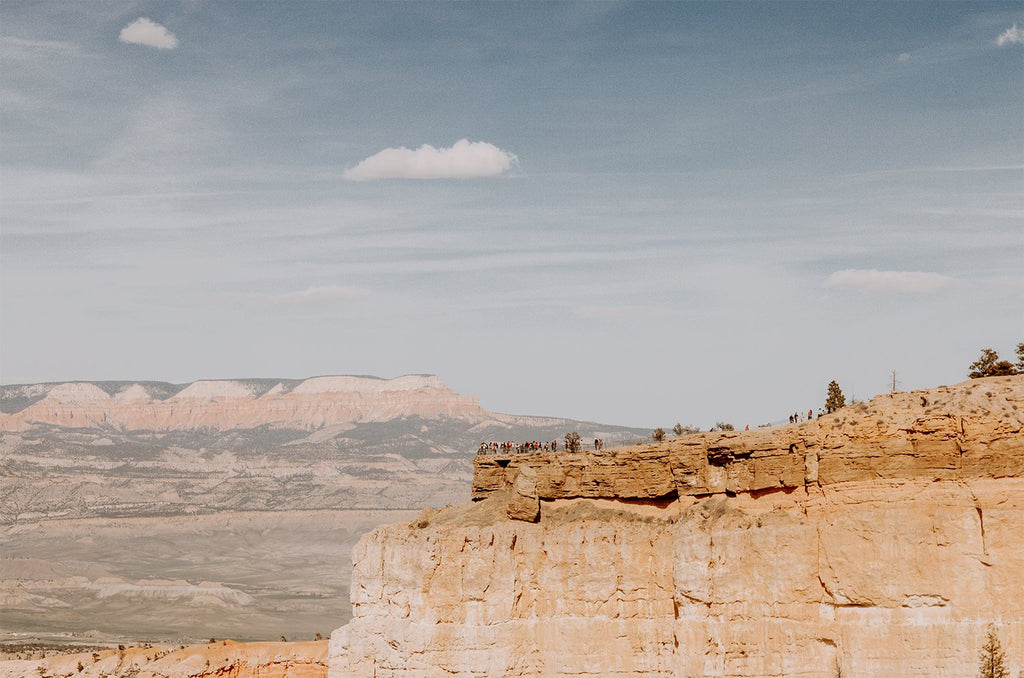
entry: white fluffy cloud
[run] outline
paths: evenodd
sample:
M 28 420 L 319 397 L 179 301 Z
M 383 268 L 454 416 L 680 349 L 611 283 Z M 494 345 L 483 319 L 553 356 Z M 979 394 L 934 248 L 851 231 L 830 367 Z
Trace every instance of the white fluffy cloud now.
M 365 181 L 397 178 L 412 179 L 480 178 L 498 176 L 512 168 L 518 162 L 515 155 L 486 142 L 472 142 L 462 138 L 449 148 L 435 148 L 429 145 L 424 145 L 417 149 L 399 148 L 387 148 L 365 159 L 353 168 L 348 169 L 343 173 L 346 180 Z
M 277 304 L 289 304 L 318 303 L 340 301 L 350 301 L 364 298 L 369 295 L 365 289 L 331 285 L 327 286 L 311 287 L 301 291 L 280 294 L 269 297 L 269 302 Z
M 1024 30 L 1019 29 L 1015 23 L 1011 27 L 1007 29 L 996 38 L 995 44 L 1000 47 L 1013 44 L 1024 44 Z
M 904 271 L 882 271 L 871 269 L 847 269 L 834 272 L 824 282 L 824 287 L 881 293 L 896 292 L 923 293 L 936 291 L 949 286 L 954 282 L 952 278 L 937 273 Z
M 119 36 L 119 40 L 126 43 L 136 44 L 161 49 L 175 49 L 178 45 L 178 39 L 167 28 L 144 17 L 140 17 L 122 29 Z

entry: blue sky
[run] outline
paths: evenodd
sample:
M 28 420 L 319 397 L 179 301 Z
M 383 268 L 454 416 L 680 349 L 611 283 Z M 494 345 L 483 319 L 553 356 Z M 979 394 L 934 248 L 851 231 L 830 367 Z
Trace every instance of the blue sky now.
M 1024 15 L 1021 3 L 521 3 L 201 2 L 0 3 L 0 381 L 7 383 L 81 379 L 151 379 L 181 382 L 202 378 L 431 373 L 495 411 L 553 415 L 640 426 L 756 424 L 822 405 L 831 378 L 859 399 L 887 390 L 892 369 L 907 390 L 960 381 L 983 346 L 1009 354 L 1024 334 Z

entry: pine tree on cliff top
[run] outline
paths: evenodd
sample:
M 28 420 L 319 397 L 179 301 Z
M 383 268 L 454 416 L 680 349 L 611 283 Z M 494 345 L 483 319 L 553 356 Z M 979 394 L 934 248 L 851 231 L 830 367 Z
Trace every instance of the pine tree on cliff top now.
M 825 409 L 828 414 L 836 411 L 846 405 L 845 398 L 837 382 L 833 379 L 828 385 L 827 394 L 827 398 L 825 402 Z
M 1005 655 L 1001 648 L 999 640 L 994 628 L 990 626 L 987 633 L 987 640 L 980 653 L 979 672 L 979 678 L 1009 678 L 1009 671 L 1005 665 Z
M 1012 363 L 1006 360 L 1000 360 L 998 354 L 994 349 L 986 348 L 981 351 L 980 358 L 969 366 L 970 370 L 968 376 L 973 379 L 994 376 L 1011 376 L 1017 374 L 1017 371 Z

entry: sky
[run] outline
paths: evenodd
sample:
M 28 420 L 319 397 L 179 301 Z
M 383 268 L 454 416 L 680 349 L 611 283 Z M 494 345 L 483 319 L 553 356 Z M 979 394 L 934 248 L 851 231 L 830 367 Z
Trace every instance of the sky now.
M 492 411 L 565 417 L 632 426 L 760 424 L 823 405 L 829 380 L 858 400 L 890 390 L 894 370 L 901 391 L 958 383 L 985 346 L 1008 358 L 1024 336 L 1024 7 L 1019 2 L 673 3 L 218 2 L 213 0 L 67 3 L 0 2 L 0 383 L 81 380 L 158 380 L 179 383 L 212 378 L 433 374 Z

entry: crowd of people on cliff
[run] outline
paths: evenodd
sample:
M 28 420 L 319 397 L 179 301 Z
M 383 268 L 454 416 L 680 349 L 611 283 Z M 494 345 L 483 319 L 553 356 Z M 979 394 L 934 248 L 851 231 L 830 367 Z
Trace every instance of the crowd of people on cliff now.
M 799 411 L 789 416 L 789 423 L 791 424 L 803 421 L 810 421 L 815 418 L 813 410 L 809 409 L 804 417 Z M 825 414 L 825 410 L 823 408 L 819 408 L 817 415 L 819 418 Z
M 558 452 L 560 448 L 559 442 L 555 440 L 548 442 L 531 441 L 519 443 L 510 441 L 494 442 L 481 442 L 477 454 L 506 454 L 536 452 Z M 604 440 L 595 438 L 593 450 L 600 450 L 604 448 Z M 563 444 L 560 449 L 566 449 Z
M 476 454 L 511 454 L 537 452 L 557 452 L 561 449 L 565 451 L 567 446 L 559 444 L 558 440 L 553 440 L 549 442 L 531 441 L 516 443 L 509 441 L 501 441 L 481 442 Z M 819 409 L 816 415 L 812 408 L 805 413 L 797 412 L 789 415 L 789 424 L 811 421 L 816 417 L 820 418 L 826 413 L 824 409 Z M 604 439 L 595 438 L 593 442 L 593 450 L 604 450 Z M 709 430 L 713 432 L 717 429 L 713 427 Z M 765 424 L 761 427 L 771 426 L 769 424 Z M 751 429 L 748 424 L 745 430 Z
M 478 454 L 505 454 L 531 452 L 549 452 L 558 450 L 558 440 L 547 442 L 531 441 L 519 443 L 514 443 L 511 441 L 493 442 L 481 442 L 480 446 L 478 450 Z
M 535 440 L 517 443 L 510 441 L 501 441 L 481 442 L 476 454 L 511 454 L 537 452 L 555 452 L 567 450 L 566 446 L 556 440 L 540 442 Z M 810 409 L 805 414 L 798 412 L 791 414 L 788 419 L 790 424 L 811 421 L 816 417 L 820 418 L 827 412 L 821 407 L 817 413 Z M 593 442 L 593 450 L 604 450 L 604 439 L 595 438 Z M 761 428 L 770 426 L 773 424 L 762 424 Z M 713 432 L 718 428 L 713 427 L 709 430 Z M 747 425 L 745 430 L 749 431 L 751 427 Z M 580 449 L 584 448 L 581 443 Z

